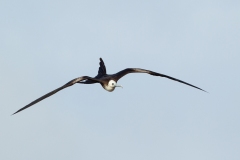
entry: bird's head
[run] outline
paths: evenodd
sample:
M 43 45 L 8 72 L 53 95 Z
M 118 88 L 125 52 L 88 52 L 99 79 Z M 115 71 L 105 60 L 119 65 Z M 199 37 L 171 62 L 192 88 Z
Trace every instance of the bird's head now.
M 104 86 L 104 89 L 110 92 L 114 90 L 116 88 L 114 87 L 119 87 L 124 88 L 122 86 L 117 84 L 116 82 L 117 81 L 111 80 L 109 81 L 107 86 Z

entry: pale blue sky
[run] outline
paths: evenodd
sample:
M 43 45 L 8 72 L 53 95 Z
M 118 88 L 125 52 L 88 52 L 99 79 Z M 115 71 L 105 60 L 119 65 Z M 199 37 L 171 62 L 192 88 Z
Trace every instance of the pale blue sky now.
M 0 159 L 9 160 L 63 160 L 67 159 L 100 160 L 157 160 L 161 159 L 168 160 L 240 160 L 240 155 L 240 96 L 239 74 L 240 62 L 240 1 L 207 0 L 195 1 L 186 0 L 182 1 L 93 1 L 60 1 L 48 0 L 34 1 L 0 0 L 0 70 L 1 74 L 0 93 Z M 170 80 L 145 74 L 132 74 L 120 79 L 118 83 L 122 85 L 123 89 L 118 88 L 110 93 L 104 90 L 99 84 L 89 85 L 74 85 L 20 113 L 13 116 L 11 114 L 31 101 L 79 76 L 96 76 L 98 68 L 99 57 L 102 57 L 110 74 L 129 67 L 137 67 L 151 70 L 181 79 L 209 91 L 206 93 Z

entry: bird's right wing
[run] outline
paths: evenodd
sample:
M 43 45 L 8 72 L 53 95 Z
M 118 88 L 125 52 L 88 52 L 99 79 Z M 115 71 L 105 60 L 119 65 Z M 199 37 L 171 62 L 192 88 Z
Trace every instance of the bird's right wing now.
M 37 99 L 25 106 L 14 113 L 11 115 L 13 115 L 25 109 L 26 109 L 31 106 L 39 102 L 52 95 L 56 93 L 61 90 L 71 86 L 78 82 L 83 81 L 81 80 L 92 79 L 90 80 L 99 82 L 99 80 L 86 76 L 84 76 L 82 77 L 76 78 L 70 81 L 64 85 L 44 95 Z

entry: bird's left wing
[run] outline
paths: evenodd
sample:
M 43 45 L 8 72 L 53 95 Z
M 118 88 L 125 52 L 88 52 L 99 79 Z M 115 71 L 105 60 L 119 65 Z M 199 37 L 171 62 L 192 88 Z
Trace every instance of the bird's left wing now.
M 106 71 L 107 73 L 106 68 L 104 62 L 102 59 L 103 58 L 98 59 L 100 60 L 99 64 L 99 68 L 97 76 L 93 77 L 97 79 L 98 79 L 106 75 Z M 89 79 L 88 80 L 79 82 L 77 83 L 86 84 L 91 84 L 96 83 L 98 82 Z
M 99 64 L 100 66 L 99 65 L 98 75 L 94 78 L 99 78 L 107 74 L 106 71 L 107 73 L 106 68 L 104 62 L 101 57 L 100 60 Z
M 61 90 L 71 86 L 78 82 L 83 81 L 81 80 L 91 79 L 91 80 L 99 82 L 99 80 L 86 76 L 81 77 L 77 78 L 76 78 L 70 81 L 64 85 L 44 95 L 37 99 L 25 106 L 14 113 L 11 115 L 13 115 L 33 105 L 39 102 L 52 95 L 56 93 Z
M 159 73 L 148 70 L 137 68 L 129 68 L 125 69 L 113 75 L 115 80 L 116 81 L 117 81 L 121 78 L 127 74 L 132 73 L 146 73 L 154 76 L 158 76 L 163 77 L 176 81 L 184 84 L 195 88 L 203 91 L 206 92 L 206 91 L 200 88 L 188 83 L 183 81 L 169 76 Z

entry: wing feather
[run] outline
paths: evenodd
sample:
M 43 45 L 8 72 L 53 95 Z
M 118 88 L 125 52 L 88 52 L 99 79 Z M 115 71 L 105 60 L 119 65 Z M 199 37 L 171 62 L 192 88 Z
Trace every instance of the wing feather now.
M 101 59 L 100 57 L 99 68 L 97 76 L 93 77 L 96 78 L 97 78 L 97 79 L 102 77 L 106 75 L 106 69 L 103 59 L 102 61 L 102 57 Z M 78 83 L 87 84 L 92 84 L 97 82 L 89 79 L 87 80 L 82 82 L 78 82 Z
M 100 60 L 99 64 L 100 66 L 99 65 L 98 75 L 94 78 L 98 78 L 103 76 L 106 75 L 106 68 L 103 60 L 102 59 L 101 57 Z
M 115 74 L 114 73 L 115 81 L 117 81 L 121 78 L 127 74 L 132 73 L 146 73 L 154 76 L 158 76 L 170 79 L 184 84 L 195 88 L 203 91 L 206 92 L 206 91 L 198 87 L 191 84 L 178 79 L 170 76 L 155 72 L 148 70 L 137 68 L 129 68 L 125 69 Z
M 60 91 L 61 90 L 62 90 L 75 84 L 76 83 L 77 83 L 83 80 L 90 79 L 94 81 L 100 82 L 99 81 L 99 80 L 86 76 L 84 76 L 82 77 L 76 78 L 70 81 L 64 85 L 44 95 L 37 99 L 25 106 L 14 113 L 11 115 L 13 115 L 25 109 L 26 109 L 31 106 L 45 99 L 46 98 L 47 98 Z

